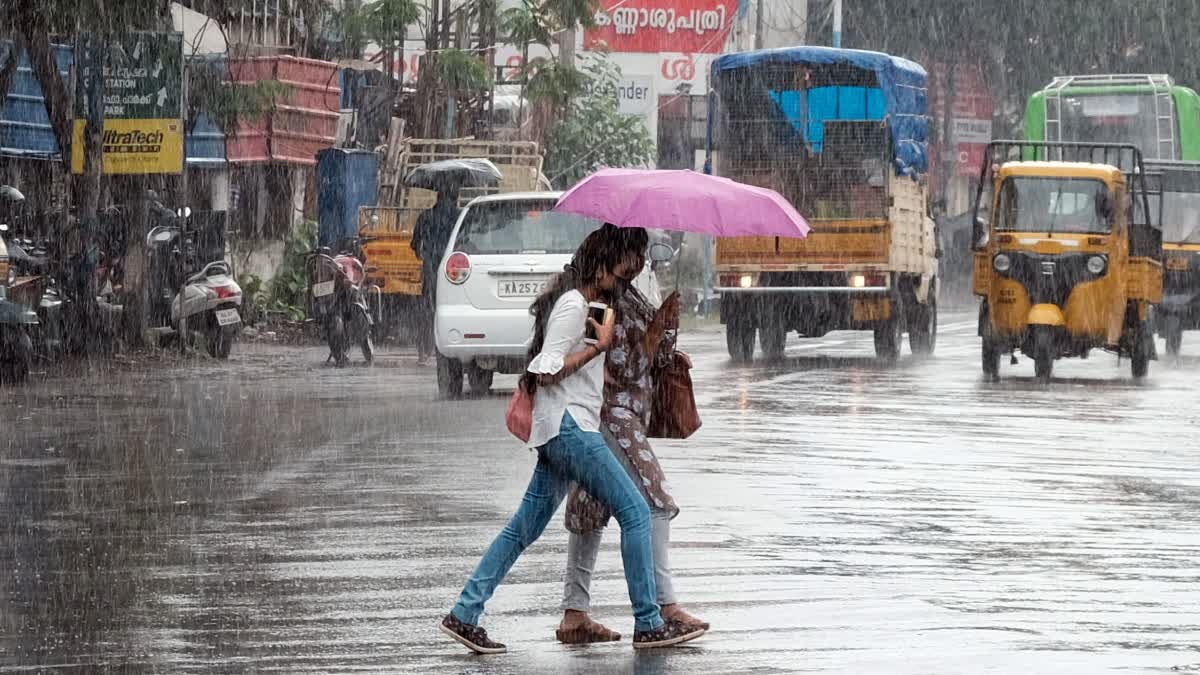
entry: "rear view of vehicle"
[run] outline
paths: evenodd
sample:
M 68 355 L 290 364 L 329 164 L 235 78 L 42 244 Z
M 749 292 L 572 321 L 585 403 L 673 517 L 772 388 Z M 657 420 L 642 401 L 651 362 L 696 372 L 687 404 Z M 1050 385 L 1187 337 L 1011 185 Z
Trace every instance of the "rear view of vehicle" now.
M 435 326 L 439 389 L 444 396 L 461 395 L 464 372 L 474 392 L 489 390 L 494 372 L 519 373 L 524 370 L 532 327 L 530 304 L 562 270 L 584 238 L 602 224 L 597 221 L 572 214 L 551 212 L 560 193 L 530 193 L 479 198 L 467 206 L 460 218 L 441 268 L 437 291 Z
M 365 362 L 371 363 L 375 354 L 371 330 L 374 323 L 367 301 L 368 292 L 375 296 L 377 309 L 379 302 L 379 288 L 368 285 L 365 268 L 356 254 L 361 247 L 361 240 L 355 239 L 344 243 L 343 250 L 335 253 L 331 248 L 322 248 L 310 254 L 305 264 L 308 283 L 308 316 L 321 327 L 330 351 L 329 360 L 339 367 L 348 365 L 350 347 L 356 345 L 360 348 Z
M 782 356 L 789 331 L 816 338 L 835 330 L 873 330 L 877 357 L 891 362 L 899 356 L 902 333 L 909 332 L 913 353 L 928 354 L 934 350 L 937 320 L 937 271 L 935 226 L 927 211 L 925 70 L 915 63 L 880 53 L 813 47 L 724 55 L 713 64 L 710 157 L 713 174 L 774 190 L 789 200 L 813 227 L 807 238 L 744 237 L 719 239 L 716 249 L 717 283 L 730 356 L 739 361 L 753 357 L 756 333 L 767 358 Z
M 1146 162 L 1146 169 L 1149 176 L 1158 178 L 1161 183 L 1161 218 L 1163 230 L 1163 297 L 1155 312 L 1157 333 L 1165 340 L 1168 355 L 1176 356 L 1180 353 L 1184 331 L 1200 330 L 1200 162 L 1156 162 Z M 1155 214 L 1158 195 L 1151 195 L 1151 212 Z

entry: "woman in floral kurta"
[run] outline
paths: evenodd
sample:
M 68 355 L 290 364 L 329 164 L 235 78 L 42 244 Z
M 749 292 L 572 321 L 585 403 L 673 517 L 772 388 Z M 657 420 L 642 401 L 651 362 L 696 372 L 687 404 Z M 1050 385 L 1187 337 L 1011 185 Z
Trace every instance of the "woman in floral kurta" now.
M 617 319 L 615 342 L 606 359 L 604 402 L 601 412 L 602 430 L 612 450 L 624 464 L 632 479 L 641 489 L 651 510 L 657 596 L 664 617 L 707 627 L 704 623 L 683 611 L 675 600 L 668 558 L 670 521 L 680 512 L 670 493 L 665 475 L 648 441 L 647 432 L 654 392 L 653 376 L 657 366 L 664 365 L 675 350 L 674 332 L 678 325 L 679 297 L 673 293 L 658 311 L 630 284 L 623 284 L 623 290 L 614 303 Z M 574 643 L 619 640 L 618 634 L 591 620 L 587 614 L 590 604 L 590 581 L 603 530 L 611 514 L 602 504 L 576 486 L 568 498 L 565 524 L 571 533 L 563 603 L 565 615 L 557 633 L 559 641 Z M 645 265 L 646 237 L 632 232 L 631 257 L 623 276 L 631 280 Z

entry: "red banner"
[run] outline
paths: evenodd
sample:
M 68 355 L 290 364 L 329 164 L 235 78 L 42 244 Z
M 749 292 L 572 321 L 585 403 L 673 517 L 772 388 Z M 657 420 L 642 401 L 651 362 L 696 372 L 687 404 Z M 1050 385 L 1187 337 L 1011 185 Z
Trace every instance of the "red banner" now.
M 585 30 L 584 43 L 586 49 L 595 49 L 603 44 L 612 52 L 644 52 L 721 53 L 736 17 L 737 0 L 602 0 L 602 9 L 596 13 L 596 27 Z

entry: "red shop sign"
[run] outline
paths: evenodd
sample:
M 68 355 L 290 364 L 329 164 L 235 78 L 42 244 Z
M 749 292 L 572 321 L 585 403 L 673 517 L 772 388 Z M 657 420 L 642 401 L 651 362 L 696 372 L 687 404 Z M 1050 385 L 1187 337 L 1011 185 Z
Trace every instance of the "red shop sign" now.
M 602 0 L 602 9 L 595 14 L 596 26 L 584 32 L 584 47 L 591 50 L 603 42 L 613 52 L 644 52 L 721 53 L 736 16 L 737 0 Z

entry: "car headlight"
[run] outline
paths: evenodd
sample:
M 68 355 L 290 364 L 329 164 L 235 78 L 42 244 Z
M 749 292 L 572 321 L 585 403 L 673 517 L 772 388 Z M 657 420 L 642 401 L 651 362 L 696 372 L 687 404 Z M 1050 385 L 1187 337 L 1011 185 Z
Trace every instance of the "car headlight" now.
M 1103 274 L 1107 266 L 1107 261 L 1105 257 L 1100 255 L 1096 255 L 1089 258 L 1086 264 L 1088 272 L 1094 275 L 1099 275 Z
M 1002 273 L 1008 272 L 1011 268 L 1012 262 L 1010 257 L 1007 254 L 999 253 L 993 257 L 993 266 L 996 271 Z

